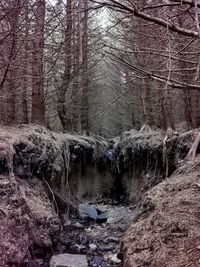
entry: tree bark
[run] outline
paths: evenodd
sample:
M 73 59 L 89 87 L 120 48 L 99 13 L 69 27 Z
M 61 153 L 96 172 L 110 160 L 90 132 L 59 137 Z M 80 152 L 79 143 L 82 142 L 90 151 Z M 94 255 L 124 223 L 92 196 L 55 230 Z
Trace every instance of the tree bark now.
M 65 42 L 65 68 L 62 80 L 62 84 L 58 92 L 58 97 L 57 110 L 62 126 L 65 131 L 70 130 L 71 130 L 71 119 L 66 107 L 65 99 L 66 97 L 66 93 L 69 87 L 71 79 L 72 59 L 71 51 L 72 47 L 72 25 L 73 27 L 72 20 L 72 0 L 67 0 L 66 9 L 66 21 Z
M 89 130 L 88 111 L 88 87 L 89 83 L 88 74 L 88 0 L 84 0 L 84 5 L 83 5 L 85 12 L 84 11 L 83 24 L 83 34 L 82 43 L 83 59 L 82 78 L 82 89 L 83 87 L 82 94 L 82 105 L 81 120 L 81 124 L 82 132 L 86 132 Z
M 7 110 L 7 124 L 12 124 L 17 123 L 17 119 L 16 115 L 15 108 L 17 93 L 20 87 L 20 82 L 18 78 L 18 69 L 19 65 L 18 58 L 17 52 L 18 54 L 19 38 L 19 17 L 21 9 L 21 0 L 17 0 L 16 2 L 10 1 L 10 11 L 8 14 L 9 21 L 11 26 L 10 34 L 11 44 L 10 50 L 8 74 L 7 78 L 9 83 L 8 90 L 9 94 L 8 95 L 8 100 L 6 108 Z
M 44 48 L 44 42 L 45 14 L 46 4 L 45 0 L 37 0 L 36 2 L 36 6 L 37 10 L 36 11 L 35 34 L 33 42 L 32 66 L 32 76 L 33 74 L 32 81 L 32 122 L 34 123 L 45 124 L 45 112 L 44 89 L 44 72 L 43 68 L 44 68 L 43 64 Z

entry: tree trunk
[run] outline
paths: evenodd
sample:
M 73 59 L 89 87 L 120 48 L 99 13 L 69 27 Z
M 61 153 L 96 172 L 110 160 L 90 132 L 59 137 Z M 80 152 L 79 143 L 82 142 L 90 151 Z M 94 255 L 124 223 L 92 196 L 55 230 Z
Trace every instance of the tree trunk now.
M 44 89 L 44 72 L 43 68 L 44 42 L 44 34 L 45 14 L 46 4 L 45 0 L 37 0 L 36 2 L 36 6 L 37 10 L 36 11 L 35 34 L 33 42 L 32 66 L 32 76 L 33 74 L 32 81 L 32 122 L 34 123 L 45 124 L 45 112 Z
M 27 94 L 29 83 L 28 78 L 29 65 L 30 58 L 29 49 L 29 29 L 30 25 L 29 16 L 29 7 L 28 0 L 23 0 L 23 4 L 21 7 L 21 17 L 22 17 L 24 22 L 25 22 L 20 34 L 21 38 L 19 58 L 19 62 L 20 66 L 19 73 L 21 77 L 21 81 L 17 91 L 16 89 L 15 113 L 16 115 L 16 122 L 19 123 L 28 123 L 28 105 L 27 103 L 28 99 Z
M 10 71 L 8 71 L 8 80 L 9 84 L 8 89 L 9 92 L 8 97 L 7 108 L 6 106 L 8 118 L 7 119 L 7 124 L 13 124 L 18 122 L 17 119 L 15 110 L 15 106 L 17 97 L 17 93 L 20 87 L 20 82 L 18 78 L 19 59 L 17 53 L 18 53 L 19 37 L 19 16 L 21 8 L 21 0 L 17 0 L 16 2 L 10 1 L 11 6 L 8 15 L 11 27 L 10 33 L 11 43 L 9 61 L 10 66 L 9 67 Z
M 81 93 L 80 82 L 80 73 L 82 56 L 81 45 L 82 36 L 81 35 L 81 20 L 82 14 L 81 12 L 82 8 L 82 4 L 80 0 L 78 3 L 77 9 L 78 7 L 78 11 L 75 15 L 74 13 L 74 18 L 73 27 L 74 25 L 73 32 L 73 71 L 74 77 L 72 87 L 72 128 L 74 132 L 80 132 L 80 123 L 79 119 L 80 115 L 80 97 Z
M 82 89 L 83 87 L 82 94 L 82 104 L 81 109 L 82 107 L 81 120 L 81 124 L 82 132 L 86 132 L 89 130 L 88 113 L 88 86 L 89 82 L 88 75 L 88 0 L 85 0 L 84 3 L 84 11 L 85 9 L 83 20 L 83 34 L 82 43 L 83 59 L 82 78 Z
M 73 27 L 72 20 L 72 0 L 67 0 L 66 9 L 66 22 L 65 43 L 65 68 L 62 80 L 62 84 L 58 92 L 58 98 L 57 109 L 58 113 L 62 126 L 65 131 L 70 130 L 71 130 L 71 119 L 67 110 L 65 101 L 66 93 L 69 87 L 71 79 L 72 58 L 71 52 L 72 40 L 72 25 Z

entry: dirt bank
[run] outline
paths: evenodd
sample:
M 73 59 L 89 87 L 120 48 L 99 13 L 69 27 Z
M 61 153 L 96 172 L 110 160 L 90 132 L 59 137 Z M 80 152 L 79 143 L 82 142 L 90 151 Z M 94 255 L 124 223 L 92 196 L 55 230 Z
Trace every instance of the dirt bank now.
M 102 140 L 95 140 L 89 137 L 82 137 L 65 134 L 54 133 L 41 126 L 33 125 L 22 125 L 17 128 L 7 127 L 0 128 L 0 241 L 0 266 L 34 266 L 27 263 L 41 258 L 41 266 L 45 266 L 44 258 L 48 253 L 52 254 L 52 250 L 57 237 L 61 228 L 59 216 L 60 212 L 68 212 L 71 205 L 75 205 L 77 198 L 83 196 L 77 193 L 81 186 L 81 182 L 73 179 L 75 165 L 80 176 L 85 171 L 86 167 L 97 168 L 98 162 L 105 153 L 106 143 Z M 90 188 L 81 188 L 82 194 L 87 192 Z M 102 184 L 97 184 L 96 189 L 100 192 Z M 92 181 L 93 176 L 86 176 L 86 180 Z
M 128 230 L 123 240 L 122 248 L 124 256 L 124 267 L 181 267 L 195 267 L 200 266 L 200 178 L 200 158 L 198 158 L 195 163 L 189 163 L 180 169 L 173 175 L 147 192 L 144 197 L 142 202 L 138 209 L 138 216 L 135 223 Z
M 46 248 L 46 250 L 50 250 L 52 246 L 52 241 L 59 232 L 60 226 L 60 222 L 53 206 L 48 198 L 40 181 L 33 179 L 28 181 L 23 181 L 14 177 L 2 176 L 1 174 L 0 179 L 0 257 L 0 266 L 4 267 L 9 266 L 18 266 L 18 264 L 28 262 L 34 259 L 34 248 Z
M 185 132 L 170 132 L 170 134 L 164 132 L 158 131 L 136 132 L 138 131 L 133 130 L 123 133 L 120 138 L 115 139 L 115 161 L 114 159 L 116 184 L 118 187 L 118 192 L 123 191 L 126 199 L 131 202 L 138 203 L 145 192 L 172 174 L 179 166 L 189 151 L 199 131 L 198 129 Z M 200 153 L 200 147 L 199 145 L 198 153 Z

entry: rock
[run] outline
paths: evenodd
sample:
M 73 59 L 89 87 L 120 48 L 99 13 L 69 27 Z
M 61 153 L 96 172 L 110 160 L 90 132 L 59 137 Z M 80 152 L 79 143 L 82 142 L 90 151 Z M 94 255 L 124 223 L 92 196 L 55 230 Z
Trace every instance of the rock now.
M 95 267 L 107 267 L 107 265 L 101 257 L 97 256 L 93 256 L 89 261 L 90 266 Z
M 73 227 L 80 229 L 84 228 L 83 227 L 83 225 L 81 223 L 77 222 L 74 224 L 73 223 Z
M 110 259 L 112 263 L 117 263 L 117 264 L 121 263 L 121 260 L 117 258 L 117 254 L 116 254 L 112 256 L 111 257 Z
M 88 265 L 87 260 L 85 255 L 81 255 L 65 254 L 58 254 L 60 255 L 53 256 L 51 259 L 50 263 L 50 267 L 88 267 Z
M 97 218 L 97 222 L 102 223 L 106 222 L 108 218 L 108 212 L 104 212 L 100 214 L 99 214 Z
M 114 249 L 114 246 L 111 244 L 101 244 L 100 248 L 102 252 L 103 251 L 109 251 Z
M 82 203 L 84 204 L 80 204 L 79 207 L 79 216 L 84 219 L 84 218 L 88 218 L 89 217 L 91 219 L 96 220 L 98 216 L 97 210 L 95 208 L 88 204 Z
M 93 251 L 97 249 L 97 245 L 95 244 L 90 244 L 89 246 L 92 251 L 93 249 Z
M 62 225 L 67 228 L 68 227 L 72 224 L 71 223 L 70 221 L 67 221 Z
M 64 221 L 63 226 L 66 227 L 70 226 L 71 224 L 71 220 L 68 219 L 70 218 L 68 218 L 64 219 Z

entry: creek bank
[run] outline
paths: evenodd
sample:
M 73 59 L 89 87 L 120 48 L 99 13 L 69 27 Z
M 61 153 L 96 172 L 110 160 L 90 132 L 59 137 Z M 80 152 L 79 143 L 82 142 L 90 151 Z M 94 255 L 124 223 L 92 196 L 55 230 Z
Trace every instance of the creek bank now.
M 135 211 L 129 212 L 132 208 L 125 205 L 120 207 L 122 201 L 136 204 L 141 199 L 143 194 L 166 177 L 166 173 L 170 174 L 185 156 L 190 148 L 194 138 L 194 131 L 172 137 L 169 141 L 163 142 L 163 137 L 160 132 L 140 133 L 130 132 L 117 139 L 113 146 L 113 155 L 106 156 L 110 143 L 102 138 L 96 137 L 73 136 L 68 134 L 54 133 L 40 126 L 34 125 L 21 125 L 17 128 L 5 127 L 0 128 L 0 198 L 1 202 L 0 209 L 1 236 L 0 249 L 0 259 L 4 267 L 8 265 L 22 267 L 39 266 L 44 267 L 49 266 L 49 258 L 56 253 L 83 253 L 87 254 L 89 265 L 93 267 L 97 265 L 105 267 L 116 263 L 120 240 L 129 223 L 135 220 Z M 86 200 L 101 204 L 101 210 L 103 211 L 102 203 L 111 201 L 111 206 L 106 207 L 111 215 L 117 207 L 112 204 L 120 203 L 118 213 L 124 215 L 119 221 L 109 223 L 109 218 L 102 224 L 82 218 L 77 214 L 77 206 L 81 200 L 84 204 Z M 71 222 L 68 226 L 67 217 Z
M 148 191 L 144 196 L 142 201 L 138 207 L 136 220 L 127 231 L 123 239 L 122 252 L 124 256 L 124 267 L 138 267 L 142 266 L 157 267 L 163 266 L 168 267 L 195 267 L 200 266 L 200 223 L 199 225 L 200 217 L 200 157 L 198 156 L 195 162 L 189 162 L 177 170 L 175 174 Z
M 52 240 L 60 233 L 60 220 L 48 198 L 47 194 L 46 194 L 41 182 L 34 178 L 28 181 L 21 180 L 17 178 L 0 175 L 0 266 L 5 267 L 10 266 L 14 267 L 34 266 L 32 261 L 35 261 L 35 253 L 37 249 L 46 250 L 46 255 L 51 252 Z M 45 257 L 42 261 L 43 266 L 45 266 Z
M 4 267 L 7 266 L 32 266 L 36 265 L 49 266 L 49 259 L 62 227 L 59 216 L 63 212 L 74 210 L 77 202 L 76 190 L 80 187 L 80 183 L 76 183 L 75 187 L 71 186 L 72 178 L 70 181 L 71 167 L 78 162 L 80 174 L 84 171 L 86 166 L 93 168 L 98 165 L 105 152 L 106 146 L 106 141 L 98 139 L 74 136 L 66 134 L 53 133 L 45 128 L 37 125 L 21 125 L 17 128 L 5 127 L 0 128 L 0 213 L 1 236 L 0 249 L 0 266 Z M 92 180 L 91 175 L 88 179 Z
M 172 132 L 166 135 L 159 131 L 138 132 L 134 130 L 124 133 L 123 133 L 121 137 L 114 140 L 115 164 L 114 183 L 116 192 L 121 192 L 124 197 L 128 202 L 137 204 L 142 198 L 145 192 L 149 190 L 149 189 L 163 181 L 166 177 L 170 177 L 175 170 L 185 163 L 185 159 L 199 132 L 199 129 L 195 129 L 187 132 Z M 197 153 L 200 153 L 200 146 L 198 146 Z

